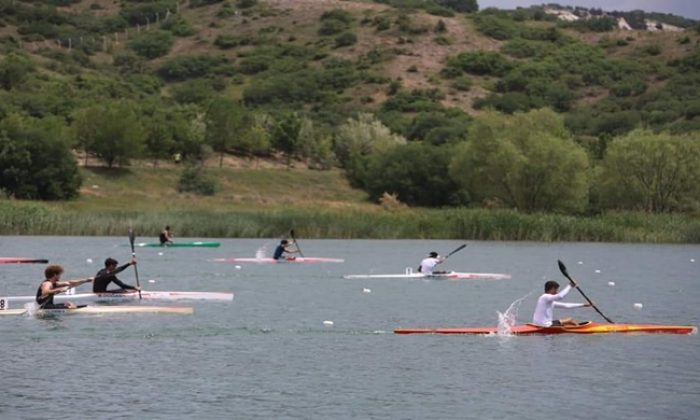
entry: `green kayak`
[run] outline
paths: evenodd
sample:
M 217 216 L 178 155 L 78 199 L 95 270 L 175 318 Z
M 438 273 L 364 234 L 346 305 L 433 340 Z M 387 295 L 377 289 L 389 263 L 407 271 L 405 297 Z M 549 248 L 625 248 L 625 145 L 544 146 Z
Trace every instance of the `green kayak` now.
M 135 243 L 134 245 L 138 247 L 205 247 L 212 248 L 221 246 L 219 242 L 209 242 L 196 241 L 192 242 L 177 242 L 169 243 L 162 245 L 158 242 L 149 242 Z

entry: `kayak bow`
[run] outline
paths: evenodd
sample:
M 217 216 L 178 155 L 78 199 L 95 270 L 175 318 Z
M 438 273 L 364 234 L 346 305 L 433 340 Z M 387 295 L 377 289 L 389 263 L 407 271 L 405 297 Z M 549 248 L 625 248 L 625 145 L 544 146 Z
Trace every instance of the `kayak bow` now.
M 0 264 L 24 263 L 37 263 L 44 264 L 48 263 L 48 259 L 25 258 L 21 257 L 0 257 Z
M 510 330 L 509 334 L 516 335 L 542 335 L 565 334 L 599 334 L 622 333 L 641 333 L 664 334 L 684 334 L 688 335 L 697 333 L 697 327 L 693 326 L 662 325 L 650 324 L 603 324 L 589 321 L 581 323 L 577 326 L 559 326 L 543 327 L 532 324 L 516 325 Z M 498 334 L 500 330 L 496 327 L 467 327 L 465 328 L 403 328 L 394 330 L 394 334 L 468 334 L 481 335 Z

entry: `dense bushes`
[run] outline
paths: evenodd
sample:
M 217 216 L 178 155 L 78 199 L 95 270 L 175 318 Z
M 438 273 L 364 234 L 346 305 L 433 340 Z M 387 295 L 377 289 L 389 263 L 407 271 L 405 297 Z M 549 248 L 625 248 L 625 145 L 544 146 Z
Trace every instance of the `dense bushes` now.
M 145 32 L 129 41 L 129 46 L 139 55 L 148 59 L 154 59 L 166 55 L 170 50 L 174 42 L 173 38 L 170 32 L 158 30 L 154 30 Z
M 17 198 L 51 200 L 68 199 L 76 197 L 82 181 L 77 169 L 76 163 L 70 149 L 70 140 L 67 126 L 58 118 L 37 119 L 27 118 L 14 114 L 0 121 L 0 190 Z
M 158 70 L 158 74 L 163 78 L 170 81 L 176 81 L 216 74 L 232 74 L 232 69 L 227 63 L 227 59 L 222 57 L 217 57 L 201 54 L 199 55 L 179 55 L 165 62 Z

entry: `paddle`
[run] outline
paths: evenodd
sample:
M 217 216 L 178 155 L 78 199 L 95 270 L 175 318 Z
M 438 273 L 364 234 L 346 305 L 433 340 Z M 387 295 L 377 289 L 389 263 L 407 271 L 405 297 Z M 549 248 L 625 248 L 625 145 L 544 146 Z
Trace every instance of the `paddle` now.
M 300 248 L 299 247 L 297 242 L 295 238 L 295 234 L 293 229 L 290 230 L 290 235 L 297 250 L 302 258 L 304 257 L 304 256 Z
M 129 229 L 129 233 L 128 233 L 132 254 L 132 258 L 135 258 L 136 254 L 135 253 L 135 246 L 134 248 L 135 237 L 134 233 L 132 229 Z M 139 279 L 137 266 L 138 265 L 134 264 L 135 278 L 136 278 L 137 286 L 139 289 L 139 300 L 141 300 L 142 299 Z
M 450 256 L 463 249 L 467 247 L 467 244 L 463 244 L 451 252 L 447 254 L 444 258 L 446 259 L 450 257 Z
M 580 286 L 576 287 L 576 288 L 591 306 L 609 323 L 614 324 L 612 320 L 603 314 L 593 303 L 581 289 Z M 574 279 L 569 275 L 566 267 L 562 261 L 558 259 L 558 265 L 561 272 L 571 283 L 576 283 Z

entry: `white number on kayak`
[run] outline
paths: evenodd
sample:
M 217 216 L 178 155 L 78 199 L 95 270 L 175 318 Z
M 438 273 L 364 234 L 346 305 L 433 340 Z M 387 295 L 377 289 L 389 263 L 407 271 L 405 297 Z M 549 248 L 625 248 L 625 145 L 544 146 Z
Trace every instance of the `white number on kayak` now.
M 4 310 L 9 309 L 9 303 L 6 298 L 0 298 L 0 310 Z

